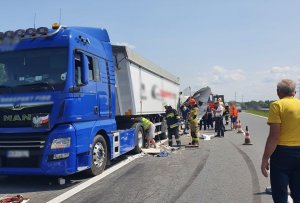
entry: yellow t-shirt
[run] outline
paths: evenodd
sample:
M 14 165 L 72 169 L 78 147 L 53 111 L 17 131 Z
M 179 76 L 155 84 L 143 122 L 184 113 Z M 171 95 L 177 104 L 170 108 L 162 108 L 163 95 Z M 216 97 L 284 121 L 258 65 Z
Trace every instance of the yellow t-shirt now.
M 277 123 L 277 124 L 281 124 L 280 127 L 280 134 L 279 141 L 278 145 L 289 146 L 300 146 L 300 100 L 297 99 L 293 97 L 286 97 L 272 103 L 269 110 L 268 124 Z

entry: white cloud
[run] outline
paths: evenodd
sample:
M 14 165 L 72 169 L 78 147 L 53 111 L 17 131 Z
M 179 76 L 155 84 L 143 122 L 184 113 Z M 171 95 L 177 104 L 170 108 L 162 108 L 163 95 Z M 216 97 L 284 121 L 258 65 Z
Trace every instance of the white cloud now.
M 300 73 L 300 68 L 287 66 L 282 67 L 276 66 L 275 66 L 271 68 L 270 72 L 276 74 L 292 73 Z
M 241 101 L 260 100 L 274 100 L 278 99 L 276 92 L 276 85 L 281 79 L 288 78 L 298 82 L 300 78 L 300 67 L 292 66 L 275 66 L 263 69 L 262 67 L 259 71 L 253 71 L 253 69 L 244 70 L 238 69 L 228 69 L 217 65 L 213 67 L 204 71 L 204 70 L 199 71 L 197 75 L 197 80 L 192 85 L 192 89 L 197 89 L 205 86 L 209 86 L 214 94 L 224 94 L 226 98 L 226 101 L 233 100 Z
M 280 81 L 281 79 L 288 78 L 296 81 L 297 80 L 299 79 L 300 71 L 300 67 L 286 66 L 281 66 L 283 67 L 277 66 L 272 67 L 264 72 L 259 73 L 264 75 L 264 76 L 262 81 L 266 83 L 276 83 Z
M 126 46 L 132 49 L 135 49 L 135 46 L 129 43 L 125 42 L 117 42 L 113 44 L 121 46 Z
M 215 84 L 231 83 L 232 82 L 241 81 L 245 79 L 246 78 L 243 71 L 240 69 L 227 69 L 221 66 L 215 65 L 210 72 L 202 73 L 202 72 L 198 74 L 198 82 L 199 82 L 204 85 Z

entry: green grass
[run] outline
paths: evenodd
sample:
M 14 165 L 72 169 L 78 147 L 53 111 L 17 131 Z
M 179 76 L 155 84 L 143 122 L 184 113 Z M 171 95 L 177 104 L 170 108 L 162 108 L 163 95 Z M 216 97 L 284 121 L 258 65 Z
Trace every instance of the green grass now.
M 245 110 L 245 112 L 250 113 L 261 116 L 266 117 L 268 117 L 268 111 L 253 110 Z

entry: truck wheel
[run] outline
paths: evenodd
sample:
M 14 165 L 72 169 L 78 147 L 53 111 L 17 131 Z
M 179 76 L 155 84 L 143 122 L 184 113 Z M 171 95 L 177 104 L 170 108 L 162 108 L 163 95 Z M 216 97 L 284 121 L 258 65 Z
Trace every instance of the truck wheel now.
M 142 127 L 140 123 L 135 123 L 133 127 L 134 128 L 136 129 L 136 145 L 133 151 L 135 152 L 133 153 L 140 153 L 142 150 L 143 145 L 144 147 L 144 132 Z
M 105 140 L 103 136 L 101 135 L 97 135 L 94 139 L 90 154 L 91 152 L 91 156 L 92 154 L 91 167 L 87 172 L 87 174 L 91 176 L 95 176 L 101 174 L 105 168 L 107 163 L 107 157 L 108 159 L 107 152 L 107 145 Z

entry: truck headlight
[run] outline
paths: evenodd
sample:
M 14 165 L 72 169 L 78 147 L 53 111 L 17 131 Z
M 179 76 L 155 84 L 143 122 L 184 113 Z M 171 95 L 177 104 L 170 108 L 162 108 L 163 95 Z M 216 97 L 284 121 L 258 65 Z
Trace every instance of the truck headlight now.
M 51 145 L 51 149 L 58 149 L 69 148 L 71 143 L 71 138 L 69 137 L 67 138 L 61 138 L 55 139 L 53 140 Z

